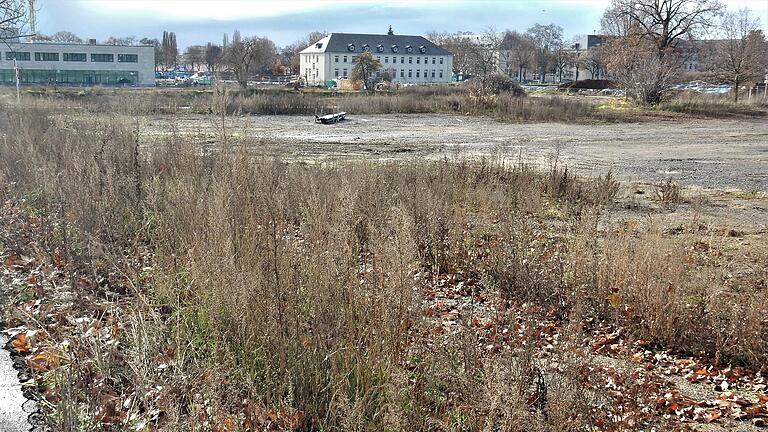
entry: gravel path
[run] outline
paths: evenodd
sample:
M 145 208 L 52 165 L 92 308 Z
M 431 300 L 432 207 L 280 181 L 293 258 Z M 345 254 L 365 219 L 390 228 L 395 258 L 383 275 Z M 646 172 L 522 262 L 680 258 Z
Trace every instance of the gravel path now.
M 0 431 L 7 432 L 24 432 L 29 431 L 31 427 L 27 420 L 28 414 L 23 408 L 27 400 L 22 393 L 21 386 L 17 377 L 18 372 L 13 366 L 13 362 L 8 351 L 2 350 L 0 353 Z M 4 346 L 8 342 L 8 338 L 4 334 L 0 338 L 0 343 Z
M 347 121 L 333 125 L 316 125 L 310 116 L 251 116 L 231 119 L 228 128 L 230 134 L 247 137 L 247 142 L 270 153 L 311 161 L 341 158 L 397 160 L 421 158 L 439 159 L 459 155 L 472 156 L 491 155 L 545 162 L 555 154 L 580 173 L 593 174 L 604 172 L 611 168 L 622 177 L 635 180 L 658 181 L 670 178 L 684 184 L 713 188 L 731 188 L 768 191 L 768 123 L 765 119 L 743 120 L 663 120 L 656 122 L 580 125 L 549 123 L 523 124 L 500 123 L 488 118 L 447 115 L 402 114 L 398 115 L 350 115 Z M 147 118 L 144 123 L 143 136 L 149 141 L 172 130 L 195 135 L 208 144 L 215 145 L 214 121 L 204 116 L 189 115 L 185 116 Z

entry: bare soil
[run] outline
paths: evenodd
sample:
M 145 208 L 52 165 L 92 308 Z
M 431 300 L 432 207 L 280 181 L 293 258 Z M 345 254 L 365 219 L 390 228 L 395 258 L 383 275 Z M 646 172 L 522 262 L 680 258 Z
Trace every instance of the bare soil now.
M 344 159 L 404 160 L 428 158 L 496 156 L 547 164 L 555 157 L 580 174 L 595 175 L 611 170 L 625 180 L 656 182 L 670 179 L 684 185 L 723 190 L 768 191 L 768 122 L 760 119 L 689 120 L 584 125 L 549 123 L 519 124 L 500 123 L 490 118 L 447 115 L 404 114 L 400 115 L 350 115 L 348 120 L 335 125 L 317 125 L 310 116 L 252 116 L 227 119 L 226 128 L 228 135 L 243 138 L 248 145 L 258 147 L 267 153 L 310 162 Z M 173 132 L 198 135 L 203 145 L 216 146 L 221 139 L 214 118 L 192 114 L 146 118 L 142 122 L 142 135 L 147 145 L 159 136 Z

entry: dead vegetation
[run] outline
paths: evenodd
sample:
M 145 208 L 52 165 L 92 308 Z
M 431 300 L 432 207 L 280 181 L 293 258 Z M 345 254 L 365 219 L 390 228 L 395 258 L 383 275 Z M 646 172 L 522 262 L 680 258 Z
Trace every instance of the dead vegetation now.
M 139 149 L 140 128 L 108 120 L 76 128 L 58 127 L 47 107 L 10 108 L 0 119 L 0 183 L 3 187 L 2 237 L 5 280 L 11 286 L 10 326 L 17 327 L 12 348 L 27 357 L 33 383 L 53 430 L 447 430 L 622 430 L 679 427 L 687 422 L 764 421 L 768 411 L 764 374 L 768 353 L 768 308 L 761 254 L 739 259 L 755 266 L 734 285 L 723 282 L 728 267 L 720 240 L 705 232 L 671 236 L 654 227 L 610 218 L 620 187 L 610 174 L 594 179 L 580 179 L 555 163 L 546 173 L 496 160 L 423 162 L 408 164 L 344 163 L 321 165 L 292 164 L 245 151 L 230 137 L 214 152 L 202 152 L 192 139 L 172 134 L 148 150 Z M 718 383 L 722 399 L 691 400 L 660 375 L 679 374 L 694 382 Z M 625 359 L 638 367 L 623 367 L 612 359 Z

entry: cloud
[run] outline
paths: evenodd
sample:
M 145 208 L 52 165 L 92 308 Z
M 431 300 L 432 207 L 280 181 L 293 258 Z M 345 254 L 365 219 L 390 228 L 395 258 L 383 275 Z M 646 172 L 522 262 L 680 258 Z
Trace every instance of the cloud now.
M 470 1 L 448 0 L 390 0 L 386 2 L 353 0 L 266 0 L 262 1 L 228 0 L 78 0 L 59 1 L 49 0 L 39 2 L 38 27 L 42 32 L 51 33 L 60 30 L 70 30 L 84 37 L 92 37 L 102 40 L 110 36 L 160 37 L 164 30 L 175 31 L 180 46 L 220 41 L 223 34 L 238 29 L 245 35 L 268 36 L 279 45 L 287 45 L 314 30 L 366 33 L 384 33 L 391 24 L 399 34 L 423 34 L 432 30 L 455 32 L 460 30 L 479 32 L 491 24 L 499 30 L 508 29 L 524 30 L 536 23 L 554 23 L 564 28 L 566 37 L 598 31 L 600 15 L 611 0 L 478 0 Z M 725 0 L 730 9 L 749 5 L 762 16 L 768 14 L 768 7 L 761 1 L 739 0 Z

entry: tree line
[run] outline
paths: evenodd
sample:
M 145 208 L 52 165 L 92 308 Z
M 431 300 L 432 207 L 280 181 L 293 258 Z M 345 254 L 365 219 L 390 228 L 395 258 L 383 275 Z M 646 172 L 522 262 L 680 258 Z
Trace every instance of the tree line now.
M 601 18 L 602 45 L 593 49 L 578 46 L 579 37 L 566 40 L 562 27 L 555 24 L 535 24 L 524 31 L 510 30 L 498 32 L 491 27 L 480 34 L 431 32 L 426 37 L 454 54 L 453 72 L 474 75 L 483 83 L 499 72 L 519 81 L 538 81 L 570 79 L 579 79 L 582 72 L 593 78 L 609 78 L 625 89 L 629 97 L 648 104 L 660 101 L 664 93 L 695 60 L 701 79 L 732 84 L 736 90 L 733 97 L 738 98 L 738 88 L 748 82 L 760 80 L 768 68 L 768 44 L 759 22 L 750 10 L 727 11 L 720 0 L 612 0 Z M 231 73 L 243 86 L 252 73 L 299 74 L 300 50 L 326 36 L 328 32 L 314 31 L 291 44 L 280 48 L 266 36 L 242 36 L 236 29 L 231 36 L 224 34 L 221 43 L 209 42 L 203 45 L 191 45 L 180 53 L 174 31 L 164 31 L 162 38 L 110 37 L 101 43 L 120 45 L 141 44 L 155 46 L 156 69 L 170 69 L 185 64 L 189 69 Z M 0 0 L 0 17 L 4 18 L 1 39 L 6 29 L 23 23 L 23 3 L 19 0 Z M 83 44 L 83 39 L 68 30 L 49 35 L 32 35 L 35 40 Z
M 570 40 L 564 38 L 562 28 L 554 24 L 536 24 L 524 31 L 510 30 L 499 32 L 491 27 L 479 34 L 464 32 L 450 33 L 430 32 L 428 38 L 454 54 L 453 73 L 474 75 L 479 81 L 488 80 L 494 73 L 501 73 L 519 81 L 562 81 L 566 73 L 570 73 L 568 80 L 581 78 L 610 79 L 626 90 L 628 96 L 640 102 L 655 103 L 660 101 L 665 91 L 685 74 L 705 81 L 733 84 L 734 98 L 738 100 L 738 89 L 746 83 L 760 81 L 768 72 L 768 45 L 759 21 L 749 9 L 728 12 L 720 0 L 613 0 L 602 15 L 600 45 L 589 49 L 578 44 L 583 37 L 577 36 Z

